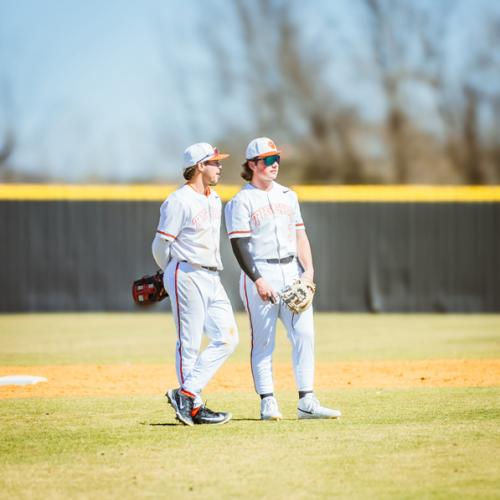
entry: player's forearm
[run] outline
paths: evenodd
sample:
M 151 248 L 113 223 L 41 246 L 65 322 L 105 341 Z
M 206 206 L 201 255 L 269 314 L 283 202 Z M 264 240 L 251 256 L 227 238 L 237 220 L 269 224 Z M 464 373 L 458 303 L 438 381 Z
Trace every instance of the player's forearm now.
M 234 238 L 230 239 L 233 251 L 233 252 L 241 268 L 246 275 L 255 283 L 261 276 L 258 270 L 254 260 L 249 249 L 250 237 L 245 238 Z
M 312 254 L 310 244 L 306 232 L 303 230 L 298 230 L 297 233 L 297 246 L 298 258 L 300 263 L 304 270 L 304 274 L 312 280 L 314 277 L 314 270 Z
M 152 253 L 155 261 L 160 269 L 164 270 L 168 263 L 170 256 L 170 242 L 158 236 L 158 233 L 154 239 L 152 243 Z

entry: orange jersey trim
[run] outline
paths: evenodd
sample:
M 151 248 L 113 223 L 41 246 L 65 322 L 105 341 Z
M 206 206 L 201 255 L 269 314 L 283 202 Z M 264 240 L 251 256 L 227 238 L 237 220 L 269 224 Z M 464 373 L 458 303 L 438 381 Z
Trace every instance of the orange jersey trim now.
M 176 239 L 176 236 L 170 234 L 162 231 L 161 230 L 157 230 L 156 232 L 166 236 L 170 237 L 174 239 Z
M 228 233 L 228 235 L 239 234 L 247 234 L 252 232 L 249 230 L 246 231 L 233 231 Z

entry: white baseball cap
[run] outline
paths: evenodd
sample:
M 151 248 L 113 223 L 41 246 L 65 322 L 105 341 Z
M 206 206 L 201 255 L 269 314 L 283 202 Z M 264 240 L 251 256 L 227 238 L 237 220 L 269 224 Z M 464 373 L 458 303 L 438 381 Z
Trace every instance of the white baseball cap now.
M 208 143 L 197 143 L 190 146 L 184 151 L 183 160 L 183 167 L 186 168 L 193 166 L 200 162 L 216 160 L 221 160 L 229 157 L 229 154 L 219 153 L 218 150 Z
M 252 140 L 247 147 L 246 152 L 246 158 L 247 160 L 259 157 L 259 158 L 263 158 L 274 155 L 279 155 L 282 150 L 278 150 L 274 142 L 270 139 L 266 137 L 261 137 Z

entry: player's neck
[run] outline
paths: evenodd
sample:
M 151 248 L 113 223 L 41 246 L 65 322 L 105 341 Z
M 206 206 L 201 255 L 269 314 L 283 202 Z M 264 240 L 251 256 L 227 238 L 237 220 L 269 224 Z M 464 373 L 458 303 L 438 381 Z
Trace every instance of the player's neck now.
M 273 184 L 273 180 L 266 180 L 255 178 L 253 178 L 251 182 L 252 185 L 257 188 L 266 191 L 270 191 L 272 188 Z
M 202 178 L 200 175 L 192 179 L 187 182 L 187 185 L 193 189 L 196 192 L 200 194 L 208 196 L 210 193 L 210 186 L 207 184 L 206 186 Z

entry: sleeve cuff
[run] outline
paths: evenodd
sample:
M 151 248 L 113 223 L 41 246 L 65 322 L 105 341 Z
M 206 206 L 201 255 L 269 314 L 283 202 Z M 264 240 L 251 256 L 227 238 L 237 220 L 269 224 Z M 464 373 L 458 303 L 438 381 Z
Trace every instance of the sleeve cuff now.
M 159 230 L 156 231 L 156 232 L 159 236 L 160 237 L 164 239 L 172 240 L 172 241 L 176 239 L 176 236 L 173 235 L 169 233 Z
M 230 239 L 235 238 L 246 237 L 251 235 L 251 231 L 249 230 L 240 230 L 236 231 L 232 231 L 228 233 L 228 236 Z

